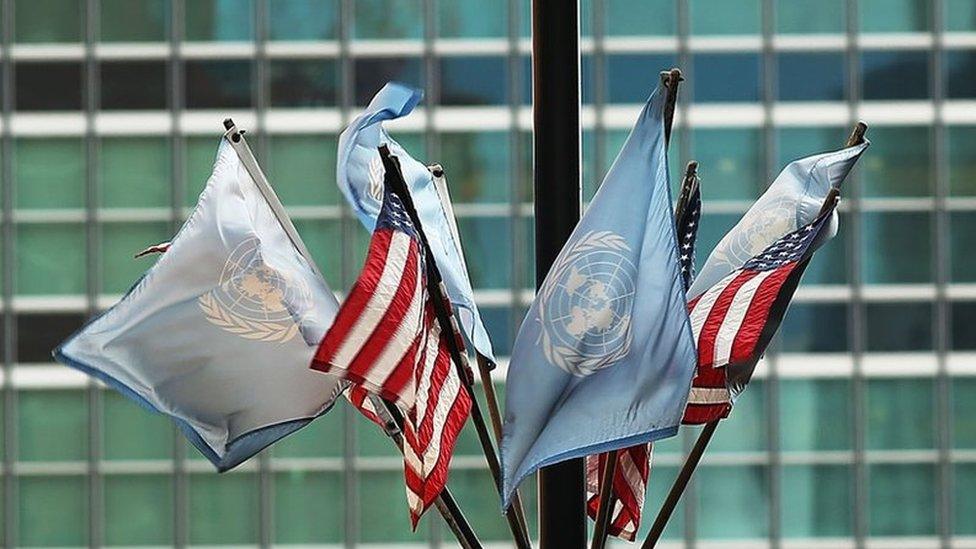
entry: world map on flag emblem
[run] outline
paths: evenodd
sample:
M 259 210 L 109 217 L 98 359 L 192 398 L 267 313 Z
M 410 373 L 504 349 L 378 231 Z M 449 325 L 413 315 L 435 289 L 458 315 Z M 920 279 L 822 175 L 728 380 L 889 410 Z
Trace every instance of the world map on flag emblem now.
M 586 376 L 612 365 L 629 352 L 631 340 L 631 315 L 635 294 L 636 268 L 628 256 L 629 247 L 621 236 L 608 231 L 586 233 L 558 260 L 541 292 L 539 315 L 543 328 L 541 344 L 547 361 L 575 376 Z
M 310 289 L 300 280 L 291 280 L 265 262 L 261 255 L 259 238 L 253 237 L 245 240 L 235 247 L 224 264 L 216 287 L 198 298 L 198 304 L 209 322 L 229 332 L 251 340 L 285 342 L 293 338 L 299 331 L 301 322 L 311 303 Z

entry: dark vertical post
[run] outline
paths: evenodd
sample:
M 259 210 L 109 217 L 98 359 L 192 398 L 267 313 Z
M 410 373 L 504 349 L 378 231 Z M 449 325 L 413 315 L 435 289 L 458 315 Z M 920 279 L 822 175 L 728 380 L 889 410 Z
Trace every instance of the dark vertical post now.
M 580 155 L 580 84 L 579 5 L 578 0 L 532 0 L 532 17 L 534 145 L 534 181 L 536 272 L 537 287 L 542 283 L 550 267 L 577 223 L 581 212 Z M 541 469 L 538 477 L 540 516 L 540 544 L 543 549 L 582 549 L 586 546 L 585 468 L 583 459 L 574 459 Z

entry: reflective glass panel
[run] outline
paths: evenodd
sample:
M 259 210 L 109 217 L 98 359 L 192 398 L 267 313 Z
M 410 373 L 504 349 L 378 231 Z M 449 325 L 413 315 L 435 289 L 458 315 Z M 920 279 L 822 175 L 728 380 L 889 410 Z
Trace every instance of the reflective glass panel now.
M 98 174 L 99 205 L 103 207 L 119 208 L 124 207 L 168 207 L 172 204 L 171 189 L 171 157 L 168 139 L 164 137 L 127 137 L 103 137 L 99 143 Z
M 287 60 L 270 60 L 270 107 L 324 107 L 336 105 L 338 90 L 338 77 L 336 61 L 329 59 L 291 59 Z
M 845 303 L 816 304 L 810 303 L 792 303 L 778 332 L 778 349 L 787 352 L 844 352 L 849 350 L 848 339 L 848 309 Z M 815 261 L 822 258 L 818 256 Z
M 185 3 L 185 39 L 189 41 L 248 41 L 254 37 L 254 0 L 195 0 Z
M 164 41 L 167 37 L 167 30 L 170 13 L 169 0 L 99 0 L 100 25 L 99 25 L 101 41 L 125 42 L 148 41 Z
M 15 109 L 25 111 L 78 110 L 82 108 L 82 96 L 83 84 L 81 63 L 68 61 L 47 61 L 43 62 L 19 62 L 14 64 L 15 82 Z
M 866 310 L 867 350 L 880 352 L 923 351 L 932 349 L 932 308 L 930 303 L 867 303 Z
M 84 2 L 77 0 L 15 0 L 14 5 L 16 16 L 16 22 L 14 30 L 15 42 L 34 43 L 57 42 L 78 42 L 82 40 L 82 27 Z
M 843 53 L 791 53 L 777 54 L 777 70 L 779 101 L 841 101 L 845 95 L 846 64 Z
M 776 22 L 776 31 L 780 33 L 788 33 L 807 34 L 840 33 L 845 31 L 845 22 L 846 0 L 822 0 L 818 2 L 797 2 L 793 0 L 776 0 L 775 4 Z
M 362 106 L 367 105 L 373 96 L 377 92 L 389 81 L 395 81 L 419 87 L 423 85 L 422 64 L 420 58 L 406 57 L 388 57 L 384 58 L 357 58 L 355 65 L 355 94 L 356 104 Z
M 864 280 L 868 283 L 909 283 L 928 282 L 932 280 L 931 254 L 931 214 L 926 212 L 867 212 L 862 215 L 863 237 L 861 250 L 864 267 Z
M 760 0 L 728 0 L 720 2 L 715 2 L 707 0 L 692 0 L 689 2 L 690 8 L 691 30 L 692 34 L 758 34 L 760 30 Z
M 876 464 L 868 466 L 869 490 L 869 533 L 873 536 L 913 536 L 932 535 L 936 533 L 936 517 L 938 506 L 936 502 L 936 476 L 934 466 L 927 464 Z
M 104 479 L 105 545 L 155 545 L 160 546 L 172 544 L 173 530 L 173 481 L 168 475 L 109 475 Z
M 853 405 L 851 401 L 850 382 L 846 379 L 784 379 L 780 381 L 779 410 L 781 426 L 779 430 L 781 449 L 786 452 L 815 451 L 830 451 L 850 449 L 853 441 L 852 427 Z
M 675 34 L 677 23 L 677 13 L 676 2 L 669 0 L 604 0 L 605 20 L 607 34 L 613 36 L 644 36 L 671 35 Z
M 861 88 L 863 98 L 867 100 L 915 100 L 931 98 L 930 79 L 925 76 L 929 74 L 929 52 L 924 50 L 897 50 L 891 51 L 875 50 L 861 52 Z M 910 79 L 907 75 L 914 75 Z
M 121 62 L 104 62 L 100 65 L 99 74 L 101 81 L 99 107 L 104 110 L 146 110 L 167 108 L 167 67 L 164 61 L 123 61 Z
M 252 106 L 252 64 L 249 60 L 231 61 L 186 61 L 185 66 L 185 83 L 186 107 L 190 109 L 247 108 Z
M 884 379 L 872 378 L 867 381 L 867 449 L 874 450 L 925 449 L 934 447 L 936 439 L 933 381 L 928 378 L 892 378 Z
M 930 149 L 931 133 L 930 128 L 923 126 L 896 126 L 872 128 L 869 135 L 872 145 L 859 162 L 859 167 L 862 178 L 861 186 L 863 195 L 869 197 L 901 197 L 926 196 L 932 193 L 931 162 L 932 162 Z
M 851 483 L 853 479 L 851 468 L 845 465 L 799 465 L 782 467 L 782 508 L 781 525 L 785 538 L 841 537 L 851 535 L 853 526 Z
M 485 2 L 481 0 L 455 0 L 439 4 L 437 9 L 438 25 L 438 32 L 441 37 L 450 38 L 473 38 L 502 37 L 507 36 L 508 17 L 507 2 Z
M 269 3 L 269 31 L 271 40 L 322 40 L 335 39 L 337 36 L 338 0 L 274 0 Z
M 699 172 L 702 179 L 702 189 L 703 201 L 718 200 L 754 200 L 760 193 L 760 189 L 765 187 L 763 171 L 761 167 L 761 142 L 759 129 L 702 128 L 692 130 L 692 157 L 700 162 Z M 703 245 L 702 250 L 711 250 Z
M 285 544 L 340 543 L 344 538 L 345 505 L 335 505 L 336 501 L 343 499 L 343 482 L 342 475 L 337 473 L 304 471 L 296 470 L 276 473 L 273 477 L 274 515 L 274 539 L 276 543 Z
M 976 77 L 974 73 L 976 69 L 976 50 L 951 50 L 945 53 L 946 73 L 946 94 L 948 98 L 953 99 L 959 98 L 964 99 L 976 98 Z
M 976 195 L 976 155 L 972 154 L 973 148 L 973 143 L 976 143 L 976 126 L 949 126 L 946 137 L 948 152 L 949 191 L 951 195 L 958 195 L 971 196 Z
M 477 57 L 459 56 L 440 59 L 441 78 L 440 101 L 441 105 L 502 105 L 508 102 L 508 92 L 506 72 L 507 68 L 507 60 L 502 57 Z
M 473 202 L 508 203 L 510 195 L 510 186 L 506 184 L 511 172 L 509 136 L 508 132 L 498 131 L 485 132 L 440 133 L 440 156 L 451 163 L 444 167 L 450 190 L 452 201 L 456 204 Z
M 864 32 L 922 32 L 930 29 L 930 14 L 931 8 L 929 2 L 925 0 L 859 0 L 858 6 L 860 13 L 860 30 Z
M 423 4 L 421 0 L 356 0 L 355 5 L 355 20 L 354 37 L 360 39 L 393 39 L 420 38 L 423 34 Z
M 755 102 L 760 100 L 760 57 L 753 53 L 699 53 L 692 56 L 693 69 L 695 77 L 692 83 L 694 102 Z
M 84 141 L 79 138 L 18 138 L 14 140 L 13 155 L 16 208 L 83 208 L 85 201 L 85 174 Z
M 743 465 L 739 466 L 711 466 L 705 465 L 696 470 L 697 501 L 698 521 L 696 530 L 699 537 L 709 539 L 757 538 L 768 535 L 769 508 L 768 485 L 768 474 L 764 466 Z

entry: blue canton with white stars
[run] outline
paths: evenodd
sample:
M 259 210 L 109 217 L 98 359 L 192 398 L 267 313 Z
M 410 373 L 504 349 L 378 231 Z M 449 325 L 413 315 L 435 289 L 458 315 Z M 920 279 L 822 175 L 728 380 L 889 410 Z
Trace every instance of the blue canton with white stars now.
M 676 227 L 678 240 L 681 274 L 686 287 L 689 287 L 694 277 L 695 261 L 695 247 L 697 231 L 701 213 L 701 197 L 700 188 L 696 188 L 693 194 L 688 201 L 683 214 L 678 220 Z
M 419 241 L 419 236 L 410 218 L 400 197 L 388 188 L 384 189 L 384 199 L 377 220 L 375 230 L 388 229 L 405 233 L 411 238 Z
M 811 254 L 810 248 L 831 216 L 827 214 L 819 217 L 815 221 L 784 236 L 744 264 L 743 269 L 758 271 L 766 271 L 776 269 L 790 262 L 795 262 L 804 259 Z

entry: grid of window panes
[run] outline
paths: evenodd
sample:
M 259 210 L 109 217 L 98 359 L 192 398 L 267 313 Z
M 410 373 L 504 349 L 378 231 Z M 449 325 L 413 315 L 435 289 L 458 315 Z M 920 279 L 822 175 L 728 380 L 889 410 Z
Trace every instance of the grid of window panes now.
M 367 235 L 343 207 L 334 184 L 336 141 L 339 130 L 385 81 L 395 79 L 426 88 L 426 105 L 394 128 L 397 138 L 418 157 L 442 163 L 447 170 L 477 297 L 499 354 L 505 355 L 533 292 L 529 0 L 0 0 L 2 25 L 2 254 L 2 488 L 0 532 L 5 546 L 218 545 L 435 546 L 451 536 L 433 513 L 410 534 L 398 455 L 378 431 L 342 406 L 230 474 L 217 475 L 168 423 L 50 360 L 50 350 L 89 316 L 113 303 L 153 260 L 132 260 L 133 253 L 172 234 L 203 186 L 226 115 L 250 131 L 250 143 L 334 289 L 345 289 L 360 266 Z M 685 73 L 671 154 L 673 172 L 690 159 L 700 160 L 704 198 L 700 261 L 785 163 L 803 154 L 839 147 L 855 119 L 867 119 L 874 144 L 846 185 L 840 236 L 817 256 L 764 365 L 717 437 L 665 535 L 667 546 L 807 547 L 976 547 L 976 173 L 976 4 L 971 0 L 591 0 L 583 2 L 584 190 L 591 196 L 661 69 L 679 65 Z M 508 534 L 473 434 L 465 431 L 449 483 L 481 539 L 503 546 Z M 646 514 L 653 516 L 696 432 L 657 445 Z M 530 523 L 535 523 L 532 482 L 526 484 Z

